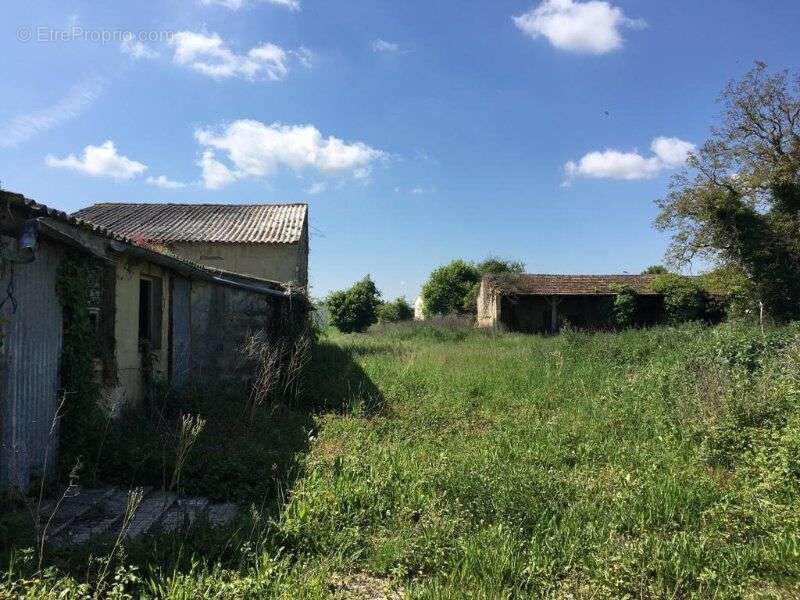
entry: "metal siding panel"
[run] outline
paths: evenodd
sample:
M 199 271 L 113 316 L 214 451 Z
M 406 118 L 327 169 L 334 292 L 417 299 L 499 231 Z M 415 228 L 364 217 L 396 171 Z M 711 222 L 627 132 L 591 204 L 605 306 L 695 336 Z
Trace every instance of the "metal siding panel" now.
M 190 351 L 191 325 L 190 321 L 191 289 L 191 282 L 187 279 L 173 276 L 171 294 L 172 354 L 171 377 L 174 387 L 180 390 L 187 384 L 190 366 Z
M 56 290 L 56 279 L 61 255 L 57 248 L 45 242 L 41 244 L 34 263 L 14 266 L 14 294 L 17 304 L 15 312 L 10 299 L 3 308 L 3 315 L 6 320 L 5 334 L 6 369 L 2 402 L 3 438 L 0 479 L 0 486 L 14 485 L 26 489 L 32 475 L 43 474 L 52 475 L 56 461 L 57 427 L 51 431 L 58 404 L 59 368 L 62 339 L 62 313 Z M 3 292 L 8 288 L 10 273 L 0 281 Z

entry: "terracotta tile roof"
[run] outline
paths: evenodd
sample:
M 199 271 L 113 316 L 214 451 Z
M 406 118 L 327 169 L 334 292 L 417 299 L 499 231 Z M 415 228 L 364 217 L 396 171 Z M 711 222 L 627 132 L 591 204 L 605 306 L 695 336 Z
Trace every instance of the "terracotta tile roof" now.
M 77 211 L 73 216 L 85 220 L 123 236 L 157 242 L 198 242 L 280 244 L 296 243 L 300 241 L 307 216 L 307 204 L 263 204 L 247 205 L 183 204 L 100 203 Z
M 487 275 L 484 279 L 488 284 L 509 294 L 528 295 L 608 295 L 613 294 L 609 286 L 613 284 L 629 285 L 637 293 L 643 295 L 655 295 L 652 285 L 655 276 L 649 275 L 569 275 L 547 274 L 522 274 L 520 275 Z

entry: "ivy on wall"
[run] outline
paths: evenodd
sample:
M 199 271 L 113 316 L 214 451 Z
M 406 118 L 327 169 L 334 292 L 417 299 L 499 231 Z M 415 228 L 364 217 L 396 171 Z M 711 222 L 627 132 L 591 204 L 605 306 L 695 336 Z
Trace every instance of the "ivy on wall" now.
M 100 405 L 101 388 L 95 373 L 94 358 L 98 354 L 97 339 L 90 316 L 90 295 L 92 288 L 92 263 L 89 258 L 75 251 L 68 251 L 61 262 L 57 278 L 57 291 L 63 313 L 63 336 L 60 375 L 64 398 L 60 436 L 60 471 L 65 474 L 80 460 L 84 466 L 91 467 L 101 443 L 106 418 Z

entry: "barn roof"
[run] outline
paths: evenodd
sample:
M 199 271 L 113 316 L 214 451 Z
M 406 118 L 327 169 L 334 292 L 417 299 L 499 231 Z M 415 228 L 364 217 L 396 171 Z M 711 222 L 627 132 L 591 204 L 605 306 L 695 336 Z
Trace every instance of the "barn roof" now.
M 157 242 L 197 242 L 275 244 L 292 244 L 301 240 L 307 217 L 307 204 L 251 204 L 247 205 L 189 204 L 99 203 L 77 211 L 73 216 L 85 220 L 123 236 Z
M 610 287 L 614 285 L 623 285 L 631 287 L 638 295 L 656 295 L 652 287 L 655 276 L 651 275 L 571 275 L 549 274 L 526 274 L 512 275 L 504 274 L 502 275 L 488 275 L 483 278 L 487 284 L 506 293 L 517 295 L 610 295 L 615 294 Z
M 8 211 L 12 208 L 21 209 L 37 217 L 40 227 L 50 235 L 55 235 L 57 239 L 82 247 L 80 240 L 68 234 L 65 238 L 58 234 L 65 233 L 57 227 L 59 223 L 117 243 L 109 246 L 112 251 L 122 253 L 127 252 L 153 262 L 167 267 L 187 276 L 193 276 L 211 280 L 224 285 L 266 293 L 272 293 L 279 291 L 285 294 L 297 294 L 282 283 L 232 272 L 199 264 L 161 251 L 145 244 L 139 239 L 133 239 L 97 224 L 39 203 L 20 194 L 0 189 L 0 205 Z

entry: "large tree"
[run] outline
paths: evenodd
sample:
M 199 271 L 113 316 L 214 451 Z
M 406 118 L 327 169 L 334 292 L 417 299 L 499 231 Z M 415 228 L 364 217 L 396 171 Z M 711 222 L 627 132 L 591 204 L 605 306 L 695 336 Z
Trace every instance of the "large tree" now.
M 673 238 L 668 257 L 675 264 L 685 263 L 699 256 L 711 259 L 719 264 L 732 264 L 742 269 L 752 283 L 758 298 L 776 319 L 798 318 L 800 313 L 800 77 L 791 78 L 787 72 L 769 73 L 765 64 L 758 63 L 741 81 L 730 82 L 721 97 L 723 109 L 721 121 L 701 148 L 690 156 L 685 170 L 674 177 L 669 195 L 658 202 L 661 211 L 656 221 L 657 228 L 673 231 Z

